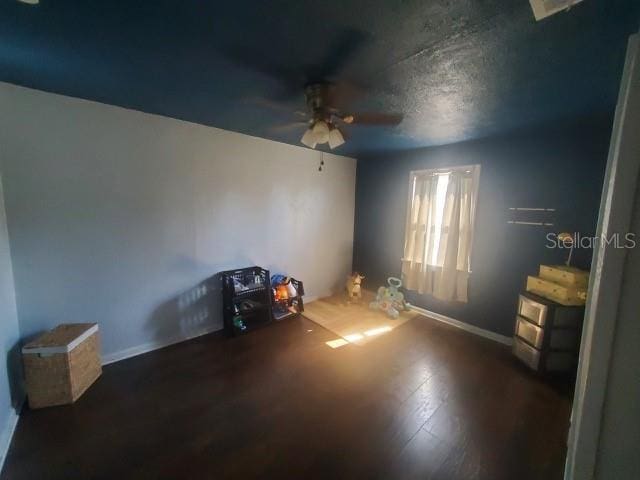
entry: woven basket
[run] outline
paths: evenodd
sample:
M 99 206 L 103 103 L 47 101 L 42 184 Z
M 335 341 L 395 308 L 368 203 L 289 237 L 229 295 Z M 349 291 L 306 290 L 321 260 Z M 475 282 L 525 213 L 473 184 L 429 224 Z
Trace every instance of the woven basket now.
M 74 403 L 101 374 L 100 345 L 98 325 L 90 323 L 82 324 L 63 324 L 48 332 L 22 348 L 28 398 L 30 408 L 35 409 L 50 406 Z

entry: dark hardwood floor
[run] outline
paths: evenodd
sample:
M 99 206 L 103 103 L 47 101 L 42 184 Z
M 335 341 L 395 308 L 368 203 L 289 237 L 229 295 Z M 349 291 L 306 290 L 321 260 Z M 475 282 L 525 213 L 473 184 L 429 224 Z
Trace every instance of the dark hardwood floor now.
M 1 476 L 1 480 L 44 479 L 311 479 L 562 479 L 570 405 L 568 388 L 543 382 L 515 363 L 506 347 L 419 316 L 363 347 L 349 345 L 333 350 L 324 343 L 336 336 L 303 318 L 285 321 L 232 340 L 213 334 L 105 367 L 103 375 L 75 405 L 23 412 Z

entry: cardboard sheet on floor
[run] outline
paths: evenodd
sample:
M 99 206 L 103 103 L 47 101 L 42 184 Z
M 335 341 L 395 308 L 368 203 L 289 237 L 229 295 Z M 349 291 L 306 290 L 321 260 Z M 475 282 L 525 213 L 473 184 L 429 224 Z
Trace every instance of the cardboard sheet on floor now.
M 348 303 L 346 295 L 342 293 L 314 301 L 305 305 L 304 316 L 309 319 L 334 333 L 348 342 L 357 345 L 363 345 L 372 340 L 391 331 L 400 326 L 410 319 L 419 315 L 413 311 L 402 312 L 398 319 L 392 319 L 380 310 L 373 310 L 369 308 L 369 303 L 375 299 L 375 293 L 363 290 L 361 303 Z

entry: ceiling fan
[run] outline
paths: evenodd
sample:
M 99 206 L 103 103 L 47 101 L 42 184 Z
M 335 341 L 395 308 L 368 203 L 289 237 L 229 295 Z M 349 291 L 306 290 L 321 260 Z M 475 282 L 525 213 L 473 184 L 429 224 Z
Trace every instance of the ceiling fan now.
M 399 124 L 404 116 L 400 114 L 366 113 L 345 113 L 336 105 L 339 97 L 339 87 L 335 84 L 323 81 L 307 84 L 304 90 L 309 120 L 296 122 L 279 127 L 287 129 L 291 127 L 307 126 L 301 138 L 301 143 L 311 148 L 327 143 L 332 150 L 345 143 L 345 139 L 341 128 L 347 125 L 370 125 L 379 126 Z
M 369 113 L 354 113 L 349 111 L 347 107 L 354 99 L 363 95 L 364 88 L 344 81 L 344 72 L 348 64 L 363 47 L 368 38 L 364 33 L 353 29 L 345 29 L 336 35 L 322 58 L 310 65 L 292 65 L 292 61 L 280 62 L 267 59 L 265 55 L 236 46 L 223 50 L 223 54 L 242 67 L 252 69 L 276 79 L 282 88 L 270 99 L 257 99 L 261 106 L 289 112 L 290 101 L 295 98 L 299 98 L 302 89 L 306 103 L 306 112 L 294 112 L 304 116 L 305 120 L 272 127 L 270 131 L 287 131 L 293 129 L 304 129 L 300 142 L 311 148 L 327 143 L 332 150 L 345 143 L 345 126 L 352 125 L 374 126 L 397 125 L 402 121 L 403 115 L 399 114 Z

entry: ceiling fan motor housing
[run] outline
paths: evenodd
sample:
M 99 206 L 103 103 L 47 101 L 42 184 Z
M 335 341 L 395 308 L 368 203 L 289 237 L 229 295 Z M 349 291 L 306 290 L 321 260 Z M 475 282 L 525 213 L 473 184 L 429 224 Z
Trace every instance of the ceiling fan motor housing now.
M 324 120 L 329 123 L 331 120 L 332 112 L 327 102 L 330 85 L 329 83 L 315 83 L 305 86 L 305 93 L 307 105 L 313 116 L 314 121 L 320 120 Z

